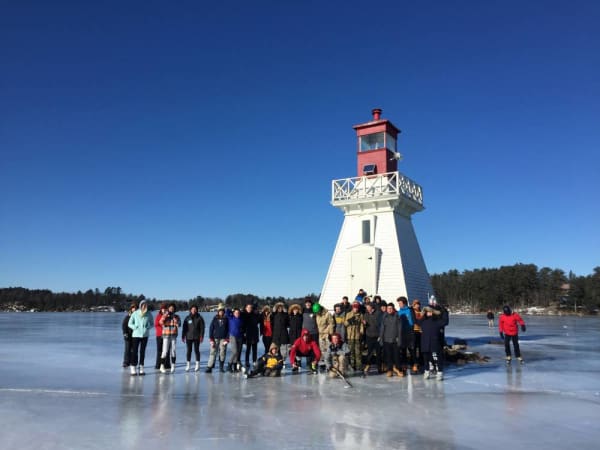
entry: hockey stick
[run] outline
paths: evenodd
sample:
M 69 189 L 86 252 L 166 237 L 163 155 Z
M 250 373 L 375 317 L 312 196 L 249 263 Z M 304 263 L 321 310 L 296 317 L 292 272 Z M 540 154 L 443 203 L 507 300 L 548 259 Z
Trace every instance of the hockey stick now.
M 333 367 L 330 369 L 348 385 L 348 387 L 353 388 L 353 386 L 341 373 L 337 368 Z

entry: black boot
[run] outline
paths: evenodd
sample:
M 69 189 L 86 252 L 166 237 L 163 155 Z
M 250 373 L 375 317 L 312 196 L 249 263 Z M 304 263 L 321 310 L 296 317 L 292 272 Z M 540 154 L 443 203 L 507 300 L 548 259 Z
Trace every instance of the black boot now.
M 212 373 L 212 368 L 211 366 L 207 366 L 206 371 L 205 369 L 205 373 Z
M 220 361 L 220 372 L 224 373 L 225 372 L 224 367 L 224 361 Z

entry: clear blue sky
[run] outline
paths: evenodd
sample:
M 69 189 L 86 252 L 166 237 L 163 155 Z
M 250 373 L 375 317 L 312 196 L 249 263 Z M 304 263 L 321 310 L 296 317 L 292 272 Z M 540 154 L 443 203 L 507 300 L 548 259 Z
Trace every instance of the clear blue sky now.
M 223 297 L 237 292 L 294 297 L 321 290 L 344 215 L 330 204 L 330 180 L 356 175 L 355 125 L 370 120 L 372 107 L 383 107 L 383 115 L 402 130 L 398 149 L 405 155 L 399 170 L 423 186 L 426 209 L 412 218 L 429 273 L 527 263 L 588 275 L 600 261 L 600 3 L 593 1 L 469 2 L 237 1 L 209 2 L 3 2 L 0 11 L 0 285 L 70 291 L 120 286 L 124 291 L 153 297 L 186 299 L 198 295 Z

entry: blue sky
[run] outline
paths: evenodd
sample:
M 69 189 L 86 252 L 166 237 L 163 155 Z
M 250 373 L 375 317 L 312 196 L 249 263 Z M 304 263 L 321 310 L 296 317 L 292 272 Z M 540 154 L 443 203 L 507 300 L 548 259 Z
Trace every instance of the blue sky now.
M 426 209 L 412 218 L 429 273 L 524 263 L 560 268 L 585 276 L 600 264 L 600 27 L 599 2 L 410 2 L 226 1 L 216 2 L 18 2 L 0 5 L 0 285 L 70 291 L 119 286 L 126 292 L 161 298 L 221 297 L 238 292 L 267 296 L 298 296 L 321 290 L 344 215 L 329 204 L 331 179 L 356 176 L 356 138 L 352 126 L 369 120 L 375 106 L 402 131 L 398 146 L 404 157 L 399 170 L 423 186 Z

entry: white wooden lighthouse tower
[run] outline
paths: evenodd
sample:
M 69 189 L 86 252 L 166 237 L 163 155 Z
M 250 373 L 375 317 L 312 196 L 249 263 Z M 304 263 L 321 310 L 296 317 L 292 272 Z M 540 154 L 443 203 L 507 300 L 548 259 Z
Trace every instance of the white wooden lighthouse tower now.
M 329 309 L 345 295 L 352 301 L 361 287 L 370 295 L 379 295 L 386 301 L 393 301 L 400 296 L 405 296 L 411 301 L 417 298 L 426 303 L 429 295 L 433 293 L 430 280 L 411 221 L 411 215 L 424 209 L 422 190 L 420 186 L 398 172 L 397 167 L 400 155 L 397 151 L 397 138 L 400 132 L 389 120 L 381 119 L 381 109 L 373 109 L 373 121 L 354 126 L 358 141 L 357 152 L 358 172 L 357 177 L 332 180 L 332 204 L 344 211 L 345 217 L 322 291 L 320 303 Z

